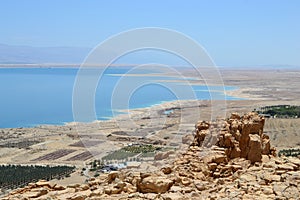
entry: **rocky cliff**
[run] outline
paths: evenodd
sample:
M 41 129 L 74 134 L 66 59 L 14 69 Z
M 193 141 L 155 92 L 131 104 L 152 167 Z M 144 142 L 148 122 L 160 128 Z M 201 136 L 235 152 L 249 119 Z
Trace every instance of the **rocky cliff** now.
M 112 172 L 108 174 L 101 174 L 99 177 L 90 179 L 86 184 L 76 184 L 65 187 L 57 185 L 44 181 L 30 184 L 26 187 L 15 190 L 3 199 L 66 199 L 74 200 L 93 199 L 217 199 L 299 199 L 300 193 L 300 159 L 296 158 L 279 158 L 275 156 L 275 149 L 271 148 L 268 136 L 263 133 L 263 128 L 265 122 L 263 118 L 254 113 L 250 113 L 242 116 L 233 113 L 229 119 L 212 122 L 201 121 L 196 124 L 194 137 L 189 136 L 183 137 L 183 142 L 187 142 L 191 139 L 191 144 L 185 152 L 178 155 L 176 159 L 169 164 L 154 172 L 137 172 L 127 169 L 117 172 Z
M 236 158 L 244 158 L 251 161 L 251 163 L 260 162 L 262 158 L 262 155 L 275 155 L 275 148 L 271 149 L 270 143 L 269 136 L 263 133 L 263 129 L 265 121 L 264 118 L 259 116 L 255 113 L 250 113 L 241 117 L 237 114 L 233 113 L 229 119 L 225 120 L 220 120 L 211 123 L 203 121 L 196 124 L 196 134 L 192 146 L 212 146 L 211 142 L 212 143 L 219 147 L 224 148 L 224 152 L 228 160 Z

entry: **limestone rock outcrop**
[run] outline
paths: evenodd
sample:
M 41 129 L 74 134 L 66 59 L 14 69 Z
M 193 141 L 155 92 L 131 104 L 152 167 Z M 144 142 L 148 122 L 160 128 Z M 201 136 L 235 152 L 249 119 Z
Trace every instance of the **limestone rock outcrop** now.
M 215 122 L 205 122 L 203 121 L 196 124 L 196 132 L 193 144 L 191 145 L 196 146 L 202 146 L 204 142 L 206 137 L 216 137 L 215 144 L 211 144 L 226 149 L 225 153 L 226 153 L 228 159 L 232 159 L 241 157 L 247 159 L 251 161 L 251 163 L 260 162 L 262 158 L 262 155 L 270 155 L 275 153 L 273 148 L 271 150 L 269 136 L 263 133 L 263 129 L 265 121 L 263 117 L 258 116 L 258 114 L 254 113 L 249 113 L 243 116 L 240 116 L 234 112 L 229 119 Z
M 193 199 L 261 199 L 267 200 L 280 199 L 299 199 L 300 193 L 300 158 L 295 158 L 274 156 L 275 149 L 271 148 L 268 136 L 263 133 L 264 119 L 253 112 L 242 116 L 233 113 L 229 119 L 212 122 L 206 122 L 202 121 L 196 124 L 196 131 L 194 139 L 188 149 L 174 157 L 173 161 L 163 165 L 164 160 L 153 161 L 162 163 L 161 168 L 151 172 L 139 172 L 129 169 L 99 175 L 98 177 L 89 179 L 85 184 L 75 184 L 64 187 L 44 181 L 37 182 L 11 192 L 1 199 L 6 200 L 33 199 L 45 200 L 52 199 L 84 200 L 109 199 L 172 199 L 176 200 Z

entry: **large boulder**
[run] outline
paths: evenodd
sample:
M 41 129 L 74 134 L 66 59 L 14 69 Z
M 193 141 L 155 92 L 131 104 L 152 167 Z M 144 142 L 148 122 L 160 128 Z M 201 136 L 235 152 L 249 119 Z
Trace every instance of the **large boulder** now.
M 173 185 L 173 181 L 168 179 L 168 178 L 160 176 L 150 175 L 152 176 L 147 176 L 146 178 L 142 178 L 137 184 L 137 190 L 142 193 L 155 193 L 159 194 L 167 192 L 172 186 Z

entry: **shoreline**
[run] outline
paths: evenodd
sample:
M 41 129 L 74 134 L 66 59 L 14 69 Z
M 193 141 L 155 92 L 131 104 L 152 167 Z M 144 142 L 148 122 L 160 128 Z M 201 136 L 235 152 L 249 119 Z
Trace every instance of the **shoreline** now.
M 256 92 L 260 92 L 264 90 L 262 89 L 245 88 L 236 88 L 238 89 L 230 90 L 225 91 L 225 95 L 227 95 L 243 99 L 254 100 L 272 100 L 263 96 L 259 94 L 255 95 L 253 94 L 249 94 L 249 92 L 255 93 Z
M 233 99 L 236 100 L 244 100 L 242 99 L 251 100 L 270 100 L 274 99 L 274 95 L 271 93 L 267 95 L 265 94 L 266 86 L 259 87 L 249 87 L 252 85 L 245 85 L 245 83 L 241 85 L 236 83 L 241 83 L 240 79 L 236 79 L 236 80 L 232 78 L 232 73 L 226 74 L 227 73 L 231 71 L 226 69 L 225 68 L 225 73 L 222 74 L 224 80 L 224 84 L 229 86 L 227 87 L 236 87 L 232 90 L 218 91 L 216 92 L 221 92 L 224 94 L 237 99 Z M 182 71 L 182 72 L 185 77 L 189 77 L 193 79 L 197 78 L 197 80 L 192 80 L 189 82 L 193 85 L 206 85 L 204 84 L 203 84 L 203 80 L 198 77 L 196 77 L 191 73 L 189 73 L 188 69 Z M 59 123 L 51 124 L 37 124 L 25 126 L 15 127 L 4 127 L 7 128 L 19 128 L 23 127 L 30 128 L 34 127 L 50 125 L 57 126 L 64 126 L 65 124 L 74 123 L 71 121 L 64 121 Z M 144 74 L 127 74 L 127 76 L 144 76 Z M 180 82 L 180 80 L 165 80 L 163 81 L 170 82 Z M 145 107 L 141 107 L 141 109 L 148 109 L 157 103 Z M 174 77 L 174 75 L 170 73 L 169 77 Z M 110 119 L 115 116 L 108 116 L 109 120 Z M 235 72 L 238 74 L 242 73 L 241 71 L 237 71 L 239 72 Z M 152 74 L 153 76 L 157 76 L 156 74 Z M 246 72 L 248 73 L 252 73 L 251 70 L 250 72 Z M 274 71 L 270 71 L 271 74 Z M 231 81 L 229 80 L 234 80 L 235 82 Z M 136 109 L 137 108 L 133 108 L 132 110 Z M 100 120 L 103 121 L 108 121 L 106 120 Z M 66 69 L 68 69 L 67 66 Z M 227 76 L 230 75 L 230 77 Z
M 61 181 L 65 183 L 84 182 L 85 178 L 80 175 L 81 169 L 87 166 L 86 164 L 96 159 L 100 159 L 122 148 L 133 144 L 144 145 L 152 145 L 170 149 L 175 152 L 174 156 L 188 145 L 183 140 L 194 134 L 196 124 L 199 120 L 211 121 L 213 111 L 229 117 L 232 112 L 242 115 L 251 111 L 258 107 L 269 105 L 300 105 L 299 96 L 298 77 L 300 73 L 291 72 L 281 73 L 271 71 L 258 75 L 252 71 L 224 71 L 222 75 L 225 85 L 238 87 L 234 90 L 226 91 L 225 94 L 236 97 L 251 97 L 243 100 L 226 100 L 224 111 L 218 104 L 222 105 L 224 102 L 216 100 L 179 100 L 164 102 L 147 107 L 130 109 L 129 114 L 125 113 L 117 115 L 107 120 L 99 120 L 88 123 L 81 123 L 67 122 L 63 125 L 40 125 L 28 128 L 9 128 L 1 129 L 0 154 L 0 163 L 7 164 L 22 164 L 33 165 L 37 164 L 50 165 L 69 165 L 76 166 L 78 171 L 69 178 Z M 269 136 L 271 142 L 278 150 L 299 147 L 300 141 L 299 133 L 300 123 L 300 119 L 266 119 L 265 133 Z M 141 168 L 135 170 L 162 167 L 164 161 L 147 161 L 141 163 Z M 186 77 L 193 77 L 193 73 L 186 73 Z M 172 112 L 164 112 L 167 110 Z
M 0 129 L 1 133 L 2 131 L 0 144 L 1 148 L 0 155 L 0 163 L 11 164 L 34 164 L 38 161 L 39 164 L 72 165 L 81 168 L 85 166 L 88 161 L 99 159 L 117 150 L 134 143 L 141 144 L 151 144 L 171 148 L 181 149 L 184 146 L 182 137 L 193 133 L 195 124 L 200 120 L 212 121 L 213 105 L 219 106 L 217 99 L 214 104 L 209 100 L 182 100 L 180 101 L 167 102 L 150 107 L 130 110 L 129 115 L 125 114 L 118 115 L 109 120 L 86 123 L 77 123 L 71 122 L 64 125 L 44 125 L 28 128 L 12 128 Z M 269 100 L 229 100 L 225 102 L 225 112 L 222 117 L 229 117 L 230 113 L 237 112 L 242 115 L 251 111 L 258 106 L 276 104 L 280 104 L 281 102 Z M 279 150 L 288 146 L 281 136 L 276 136 L 282 139 L 272 140 Z M 171 110 L 171 112 L 164 113 L 165 110 Z M 297 144 L 297 139 L 292 142 Z
M 264 99 L 256 98 L 258 99 L 253 99 L 246 97 L 241 97 L 242 91 L 237 91 L 241 89 L 235 86 L 227 86 L 230 87 L 235 87 L 235 89 L 231 89 L 227 91 L 224 92 L 220 90 L 215 90 L 211 92 L 223 93 L 221 94 L 226 96 L 225 97 L 224 99 L 218 99 L 214 100 L 208 99 L 191 99 L 177 100 L 165 101 L 148 105 L 144 107 L 131 108 L 127 109 L 121 109 L 111 112 L 114 113 L 114 112 L 119 113 L 121 113 L 110 117 L 104 117 L 108 119 L 104 120 L 100 120 L 96 119 L 90 122 L 77 122 L 73 121 L 67 122 L 60 122 L 56 124 L 38 124 L 30 126 L 12 127 L 8 127 L 0 128 L 0 130 L 3 129 L 9 129 L 30 128 L 34 128 L 52 126 L 58 127 L 61 126 L 66 126 L 80 124 L 91 124 L 100 122 L 104 122 L 120 118 L 121 116 L 121 118 L 128 115 L 139 113 L 144 113 L 148 110 L 157 110 L 159 106 L 160 107 L 165 107 L 165 109 L 169 109 L 170 106 L 177 107 L 178 104 L 184 104 L 187 102 L 211 101 L 223 101 L 255 100 L 262 100 Z M 231 99 L 226 99 L 228 97 Z
M 70 116 L 66 115 L 68 117 L 65 117 L 64 121 L 56 121 L 55 119 L 51 121 L 52 118 L 48 118 L 40 120 L 43 123 L 34 123 L 39 120 L 37 120 L 33 121 L 34 122 L 29 121 L 26 123 L 22 123 L 23 118 L 19 118 L 21 123 L 14 123 L 14 119 L 13 118 L 9 119 L 8 120 L 7 124 L 4 124 L 2 128 L 19 128 L 24 127 L 29 128 L 48 125 L 61 126 L 66 124 L 67 123 L 72 123 L 73 121 L 72 113 L 70 113 Z M 192 86 L 206 86 L 202 79 L 200 79 L 191 75 L 186 75 L 183 77 L 188 78 L 188 83 L 186 79 L 181 81 L 181 77 L 177 77 L 176 74 L 166 74 L 163 72 L 162 74 L 158 73 L 146 74 L 125 74 L 125 76 L 162 76 L 166 78 L 162 80 L 158 80 L 158 81 L 163 82 L 174 82 L 187 85 L 188 84 Z M 217 88 L 214 90 L 209 91 L 208 89 L 202 91 L 217 93 L 215 94 L 218 96 L 222 96 L 227 94 L 223 92 L 228 90 L 227 89 L 223 91 L 224 90 L 218 90 Z M 131 108 L 129 109 L 131 110 L 138 109 L 136 108 L 141 108 L 146 109 L 153 106 L 153 105 L 160 104 L 163 102 L 155 102 L 155 103 L 148 105 L 139 107 Z M 235 98 L 233 99 L 240 98 L 235 95 L 233 96 L 225 97 L 230 99 Z M 28 64 L 28 65 L 37 67 L 40 65 L 36 64 Z M 103 116 L 106 118 L 110 119 L 115 116 Z M 113 76 L 120 76 L 120 74 L 113 74 Z M 168 80 L 169 77 L 174 78 L 176 79 L 172 79 Z M 225 86 L 225 88 L 228 87 L 232 87 L 231 85 L 229 86 Z M 185 70 L 182 71 L 183 75 L 184 75 Z M 211 87 L 215 87 L 215 85 L 211 85 Z M 101 120 L 107 120 L 102 118 L 101 118 Z M 22 67 L 22 64 L 18 65 Z M 26 69 L 25 67 L 21 69 Z M 68 69 L 67 67 L 63 69 Z M 4 66 L 8 66 L 6 65 L 1 65 Z M 206 98 L 210 98 L 208 97 L 203 97 Z M 197 93 L 195 89 L 195 93 Z M 72 64 L 69 65 L 72 66 Z M 61 64 L 56 64 L 59 65 Z M 232 86 L 235 87 L 237 86 Z M 237 89 L 239 88 L 234 88 Z M 202 92 L 197 92 L 200 93 Z
M 186 110 L 190 116 L 187 120 L 182 123 L 186 124 L 185 131 L 191 131 L 198 120 L 209 120 L 210 115 L 212 108 L 211 100 L 176 100 L 174 101 L 164 102 L 146 107 L 124 110 L 130 114 L 122 113 L 105 120 L 99 120 L 87 123 L 69 122 L 64 122 L 64 124 L 52 125 L 54 124 L 42 124 L 29 127 L 1 128 L 2 134 L 2 138 L 1 145 L 10 141 L 17 141 L 37 139 L 45 140 L 50 142 L 43 142 L 32 146 L 33 154 L 38 155 L 43 152 L 63 148 L 81 139 L 90 140 L 88 135 L 94 136 L 100 140 L 107 140 L 106 136 L 121 129 L 116 122 L 120 121 L 124 127 L 124 131 L 130 134 L 139 133 L 143 134 L 148 133 L 157 133 L 158 131 L 160 122 L 167 121 L 169 127 L 164 130 L 167 135 L 173 133 L 172 129 L 180 123 L 180 112 Z M 288 90 L 286 84 L 281 84 L 281 82 L 275 82 L 270 78 L 270 85 L 262 84 L 260 81 L 266 82 L 275 72 L 277 77 L 285 80 L 300 81 L 296 79 L 297 73 L 288 71 L 283 74 L 272 71 L 266 74 L 260 74 L 267 78 L 253 76 L 257 72 L 249 71 L 238 71 L 234 74 L 230 71 L 224 71 L 222 75 L 224 80 L 224 84 L 236 87 L 235 90 L 226 91 L 224 94 L 239 98 L 247 98 L 240 100 L 226 100 L 226 112 L 248 112 L 255 108 L 266 105 L 285 104 L 299 104 L 298 95 L 295 84 L 289 84 Z M 169 109 L 176 107 L 181 104 L 182 108 L 177 110 L 169 116 L 161 114 L 160 110 Z M 9 149 L 4 148 L 0 155 L 0 162 L 3 156 L 10 154 Z M 134 126 L 130 127 L 126 120 L 130 119 Z M 201 116 L 194 114 L 198 108 L 201 112 Z M 192 73 L 186 72 L 186 77 L 193 77 Z M 15 149 L 16 154 L 23 153 L 19 149 Z M 22 156 L 13 160 L 14 161 L 23 160 Z M 245 77 L 250 78 L 242 82 Z M 149 117 L 151 113 L 155 117 Z M 79 148 L 80 152 L 84 150 Z

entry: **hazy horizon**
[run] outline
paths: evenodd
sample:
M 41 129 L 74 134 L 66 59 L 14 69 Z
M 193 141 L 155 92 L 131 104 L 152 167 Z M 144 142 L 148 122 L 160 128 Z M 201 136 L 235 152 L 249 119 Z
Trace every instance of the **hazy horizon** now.
M 37 66 L 42 67 L 79 67 L 84 61 L 84 60 L 92 50 L 92 48 L 86 47 L 56 46 L 58 47 L 35 47 L 26 45 L 17 46 L 19 45 L 14 45 L 0 44 L 0 67 L 18 67 L 20 66 L 33 67 Z M 174 59 L 175 56 L 171 56 L 164 53 L 160 55 L 156 53 L 158 55 L 150 55 L 153 57 L 151 59 L 156 61 L 159 66 L 159 61 L 165 64 L 168 64 L 174 67 L 189 67 L 189 64 L 186 63 L 177 58 Z M 300 65 L 280 64 L 274 64 L 271 63 L 267 64 L 263 64 L 249 65 L 245 64 L 237 65 L 215 65 L 218 67 L 228 67 L 241 68 L 245 67 L 256 68 L 262 67 L 267 68 L 292 68 L 299 67 Z M 142 64 L 146 61 L 136 59 L 136 55 L 132 55 L 129 59 L 122 59 L 122 60 L 110 65 L 111 66 L 133 66 Z M 7 47 L 11 50 L 7 52 L 2 47 Z M 100 63 L 96 66 L 105 66 L 105 64 Z M 21 57 L 19 54 L 20 50 L 22 53 Z M 145 55 L 148 54 L 144 52 Z
M 112 36 L 128 30 L 146 27 L 156 27 L 169 29 L 177 31 L 193 39 L 205 49 L 218 66 L 264 66 L 268 65 L 285 66 L 300 66 L 300 58 L 298 54 L 300 47 L 300 29 L 297 24 L 300 18 L 299 8 L 300 2 L 295 0 L 286 2 L 277 1 L 228 1 L 224 2 L 214 1 L 191 1 L 187 3 L 176 1 L 166 1 L 162 2 L 156 1 L 146 2 L 132 1 L 128 2 L 110 1 L 49 1 L 39 2 L 31 0 L 24 2 L 13 0 L 8 1 L 4 0 L 1 4 L 0 21 L 2 25 L 0 36 L 0 63 L 82 63 L 91 49 Z M 181 60 L 168 55 L 162 55 L 156 52 L 128 55 L 119 63 L 148 63 L 155 62 L 173 65 L 183 65 Z

